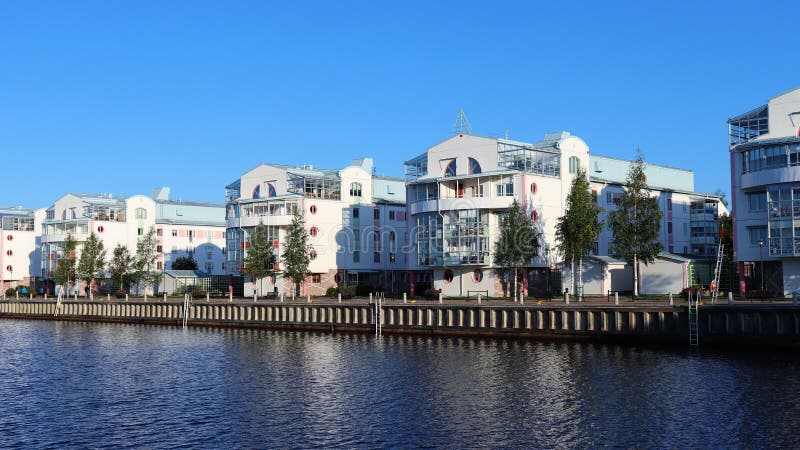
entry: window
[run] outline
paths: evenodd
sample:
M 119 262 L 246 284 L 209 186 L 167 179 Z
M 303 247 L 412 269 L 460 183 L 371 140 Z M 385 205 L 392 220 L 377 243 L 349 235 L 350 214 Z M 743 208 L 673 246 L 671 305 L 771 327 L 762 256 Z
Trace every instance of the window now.
M 253 190 L 252 195 L 252 199 L 259 199 L 260 197 L 260 186 L 256 186 Z
M 358 219 L 359 217 L 359 208 L 353 208 L 352 213 L 352 218 L 354 219 Z
M 213 272 L 214 264 L 212 261 L 207 261 L 205 264 L 205 269 L 206 273 L 210 273 Z
M 444 275 L 443 278 L 446 283 L 448 283 L 452 282 L 454 278 L 454 274 L 452 270 L 451 269 L 447 269 L 444 271 Z
M 316 250 L 311 250 L 310 255 L 309 255 L 311 260 L 315 260 L 317 258 L 317 254 Z
M 379 263 L 381 262 L 380 253 L 381 252 L 374 252 L 374 261 L 375 263 Z
M 214 232 L 212 231 L 206 231 L 206 238 L 208 239 L 212 239 L 214 235 Z
M 497 196 L 513 196 L 514 194 L 514 187 L 513 182 L 509 183 L 497 184 Z
M 380 209 L 376 208 L 374 211 L 373 216 L 374 214 L 374 219 L 376 220 L 380 219 Z
M 668 222 L 667 232 L 668 234 L 672 234 L 673 232 L 673 222 Z
M 470 157 L 469 159 L 468 157 L 469 167 L 469 174 L 478 174 L 482 173 L 480 164 L 474 159 Z
M 161 270 L 163 266 L 163 263 L 159 261 L 159 262 L 156 263 L 156 266 L 158 270 Z
M 683 252 L 684 254 L 688 254 L 688 247 L 686 246 L 683 247 Z
M 316 227 L 311 227 L 309 233 L 311 237 L 316 237 L 318 234 L 318 228 Z
M 311 278 L 311 282 L 314 283 L 321 283 L 321 274 L 312 274 Z
M 357 251 L 357 250 L 353 252 L 353 262 L 355 263 L 359 263 L 360 261 L 360 251 Z
M 391 263 L 395 263 L 396 261 L 396 254 L 390 252 L 389 255 L 389 262 Z
M 750 212 L 758 212 L 766 210 L 766 204 L 767 200 L 766 195 L 766 191 L 761 191 L 759 192 L 749 192 L 745 194 L 747 199 L 748 204 L 748 208 Z
M 160 237 L 163 236 L 163 229 L 159 228 L 156 231 L 156 235 Z
M 391 210 L 393 211 L 389 211 L 389 220 L 395 220 L 395 211 Z
M 162 245 L 157 245 L 156 249 L 157 253 L 162 253 L 163 249 Z
M 351 183 L 350 188 L 350 196 L 355 197 L 361 197 L 362 195 L 362 187 L 361 183 L 353 182 L 355 183 Z
M 276 190 L 273 184 L 271 183 L 267 183 L 268 195 L 268 197 L 276 197 Z
M 444 177 L 451 177 L 456 175 L 456 160 L 452 159 L 447 165 L 444 172 Z
M 612 192 L 608 191 L 606 193 L 606 203 L 608 204 L 612 204 L 613 202 L 613 196 Z
M 177 229 L 173 229 L 171 233 L 173 237 L 177 237 L 178 236 L 178 232 Z
M 668 198 L 667 201 L 667 209 L 668 211 L 672 211 L 672 202 L 671 198 Z
M 394 232 L 393 230 L 389 232 L 389 240 L 392 242 L 396 241 L 395 240 L 395 230 Z
M 207 253 L 207 259 L 210 260 L 213 258 L 213 254 L 212 250 L 208 250 Z
M 759 246 L 760 241 L 763 246 L 767 244 L 767 226 L 759 226 L 757 227 L 748 227 L 748 231 L 750 240 L 750 245 L 755 246 Z
M 480 283 L 481 282 L 483 278 L 483 274 L 481 269 L 479 268 L 478 268 L 473 271 L 473 279 L 476 283 Z
M 316 214 L 317 210 L 317 209 L 316 205 L 311 205 L 309 209 L 310 213 L 312 214 Z
M 580 167 L 580 159 L 576 156 L 571 156 L 568 161 L 569 165 L 569 173 L 574 174 L 575 174 L 579 171 Z
M 137 230 L 137 234 L 140 236 L 144 235 L 143 234 L 144 229 L 141 227 L 140 226 Z
M 138 219 L 146 219 L 146 215 L 147 216 L 145 208 L 136 208 L 135 213 L 135 218 Z

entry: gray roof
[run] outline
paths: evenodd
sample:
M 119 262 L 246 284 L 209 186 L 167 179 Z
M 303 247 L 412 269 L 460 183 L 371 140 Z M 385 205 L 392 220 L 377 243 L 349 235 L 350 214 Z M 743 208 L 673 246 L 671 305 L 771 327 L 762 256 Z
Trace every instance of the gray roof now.
M 199 276 L 198 272 L 190 270 L 167 270 L 163 273 L 173 278 L 194 278 Z

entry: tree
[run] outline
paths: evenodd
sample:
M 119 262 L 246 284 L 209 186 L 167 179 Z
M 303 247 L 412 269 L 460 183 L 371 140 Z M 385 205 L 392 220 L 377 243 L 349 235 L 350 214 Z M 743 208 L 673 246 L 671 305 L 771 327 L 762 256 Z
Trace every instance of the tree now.
M 728 207 L 728 202 L 726 198 L 727 193 L 720 188 L 716 188 L 718 189 L 714 192 L 714 195 L 719 197 L 720 198 L 720 202 L 726 207 Z
M 634 296 L 638 296 L 639 260 L 646 265 L 655 261 L 656 256 L 662 251 L 663 247 L 658 238 L 663 215 L 658 206 L 657 198 L 651 197 L 644 172 L 645 163 L 641 154 L 637 149 L 637 158 L 631 166 L 627 175 L 626 184 L 623 194 L 616 202 L 616 210 L 609 212 L 608 219 L 613 236 L 609 249 L 612 256 L 625 260 L 633 266 L 634 282 Z
M 310 262 L 310 255 L 311 247 L 308 242 L 309 238 L 308 234 L 303 225 L 303 220 L 299 213 L 295 211 L 292 221 L 286 231 L 286 238 L 284 245 L 282 259 L 284 266 L 284 272 L 295 284 L 295 292 L 298 296 L 300 292 L 300 283 L 303 282 L 308 273 L 308 269 Z
M 198 269 L 198 265 L 196 260 L 195 260 L 190 256 L 185 257 L 178 257 L 172 264 L 172 270 L 191 270 L 193 271 Z
M 538 255 L 539 241 L 537 233 L 533 228 L 530 220 L 522 210 L 516 198 L 505 214 L 500 218 L 500 238 L 495 242 L 494 257 L 494 264 L 502 268 L 513 269 L 514 273 L 514 293 L 515 299 L 517 294 L 517 283 L 520 270 L 530 265 L 532 258 Z
M 160 281 L 162 277 L 161 272 L 155 270 L 155 264 L 157 257 L 157 245 L 154 227 L 150 227 L 149 231 L 137 241 L 137 249 L 135 261 L 136 279 L 144 284 L 144 296 L 146 301 L 147 295 L 147 288 Z
M 571 262 L 571 286 L 575 287 L 575 260 L 578 259 L 578 284 L 580 291 L 576 292 L 582 296 L 583 288 L 583 257 L 591 251 L 602 229 L 602 222 L 599 217 L 600 211 L 591 194 L 588 179 L 584 170 L 580 169 L 573 179 L 566 201 L 566 211 L 558 220 L 556 226 L 556 233 L 557 249 L 565 258 Z
M 255 228 L 250 239 L 250 244 L 246 255 L 243 260 L 244 268 L 244 273 L 252 277 L 260 279 L 262 284 L 260 289 L 263 296 L 263 278 L 273 273 L 276 260 L 273 250 L 273 245 L 268 237 L 267 228 L 263 223 L 259 223 Z
M 70 233 L 68 234 L 63 244 L 63 255 L 57 262 L 54 274 L 54 280 L 57 284 L 68 287 L 70 282 L 75 283 L 76 263 L 77 259 L 76 254 L 76 249 L 77 243 Z
M 135 279 L 134 270 L 135 257 L 131 255 L 127 247 L 118 244 L 112 252 L 111 259 L 108 264 L 108 271 L 111 277 L 114 281 L 119 283 L 119 290 L 126 290 L 126 285 L 130 285 Z
M 94 283 L 96 279 L 104 277 L 105 258 L 106 254 L 102 241 L 92 231 L 89 236 L 83 244 L 78 264 L 77 271 L 78 278 L 86 283 L 89 287 L 92 295 L 94 291 Z

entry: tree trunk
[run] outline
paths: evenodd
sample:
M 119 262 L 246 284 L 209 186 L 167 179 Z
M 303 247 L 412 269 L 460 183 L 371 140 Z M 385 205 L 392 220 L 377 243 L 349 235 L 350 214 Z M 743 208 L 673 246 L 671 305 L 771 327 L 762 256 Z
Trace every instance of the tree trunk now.
M 639 295 L 638 284 L 639 273 L 638 275 L 638 257 L 636 253 L 634 253 L 633 262 L 633 266 L 634 282 L 633 291 L 634 297 L 638 297 Z
M 571 259 L 570 285 L 569 292 L 573 294 L 574 296 L 575 292 L 575 260 L 573 255 Z
M 582 257 L 579 258 L 578 269 L 579 278 L 578 281 L 578 289 L 577 294 L 579 298 L 579 301 L 582 301 L 583 293 L 583 267 L 582 263 L 583 259 Z
M 515 266 L 514 277 L 514 302 L 516 303 L 518 300 L 518 295 L 519 297 L 518 290 L 518 270 Z

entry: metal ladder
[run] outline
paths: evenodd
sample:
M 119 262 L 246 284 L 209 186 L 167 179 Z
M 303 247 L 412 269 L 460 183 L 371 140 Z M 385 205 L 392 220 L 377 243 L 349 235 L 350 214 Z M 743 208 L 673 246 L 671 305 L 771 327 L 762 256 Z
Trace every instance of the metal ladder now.
M 722 266 L 724 250 L 721 240 L 718 246 L 717 257 L 714 272 L 712 295 L 711 303 L 716 304 L 718 296 L 720 279 L 721 270 Z
M 699 294 L 697 299 L 693 299 L 691 291 L 688 295 L 689 339 L 690 346 L 695 347 L 699 346 L 699 312 L 698 307 L 700 299 Z
M 385 293 L 381 292 L 376 292 L 375 295 L 374 313 L 375 333 L 376 338 L 381 336 L 382 332 L 382 306 L 384 302 L 385 298 Z
M 189 309 L 190 308 L 191 294 L 186 292 L 184 296 L 183 311 L 182 324 L 183 328 L 186 328 L 188 323 Z

